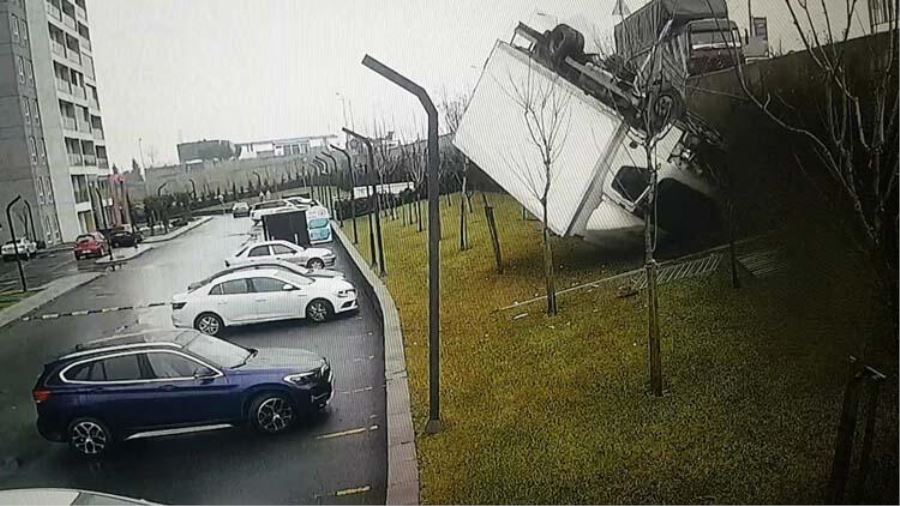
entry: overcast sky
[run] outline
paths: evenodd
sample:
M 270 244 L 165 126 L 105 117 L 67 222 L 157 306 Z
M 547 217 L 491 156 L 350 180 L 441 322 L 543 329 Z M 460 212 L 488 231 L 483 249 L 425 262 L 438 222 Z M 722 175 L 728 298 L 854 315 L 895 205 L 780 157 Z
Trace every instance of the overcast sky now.
M 424 136 L 425 116 L 416 100 L 359 64 L 366 52 L 423 85 L 437 102 L 444 91 L 451 96 L 472 88 L 496 39 L 509 40 L 517 21 L 553 25 L 541 12 L 565 19 L 577 13 L 611 23 L 614 0 L 446 0 L 336 1 L 284 0 L 89 0 L 88 8 L 103 117 L 111 160 L 127 171 L 132 157 L 140 160 L 138 138 L 142 138 L 144 159 L 149 165 L 153 156 L 157 165 L 178 160 L 175 147 L 179 140 L 226 139 L 237 142 L 340 132 L 343 121 L 341 94 L 358 132 L 373 133 L 373 119 L 394 125 L 404 137 Z

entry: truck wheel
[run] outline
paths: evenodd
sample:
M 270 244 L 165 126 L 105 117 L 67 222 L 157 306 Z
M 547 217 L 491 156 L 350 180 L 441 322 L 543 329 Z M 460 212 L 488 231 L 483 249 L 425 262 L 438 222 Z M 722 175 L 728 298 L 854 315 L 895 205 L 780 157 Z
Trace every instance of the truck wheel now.
M 575 57 L 583 54 L 584 44 L 584 38 L 582 34 L 567 24 L 559 24 L 550 32 L 548 44 L 548 52 L 554 68 L 559 71 L 564 63 L 566 58 L 570 56 Z

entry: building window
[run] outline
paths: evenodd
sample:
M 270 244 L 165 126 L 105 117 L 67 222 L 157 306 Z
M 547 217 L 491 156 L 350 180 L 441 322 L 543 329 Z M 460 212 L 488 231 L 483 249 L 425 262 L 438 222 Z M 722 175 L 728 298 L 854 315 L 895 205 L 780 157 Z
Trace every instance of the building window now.
M 18 43 L 20 40 L 19 28 L 18 19 L 14 14 L 10 13 L 9 23 L 10 25 L 10 30 L 12 38 L 12 43 Z
M 29 102 L 27 97 L 22 97 L 22 104 L 24 120 L 25 125 L 30 125 L 31 122 L 30 117 L 31 116 L 30 111 L 30 107 Z
M 33 87 L 34 85 L 34 75 L 33 66 L 32 62 L 28 59 L 26 69 L 27 75 L 27 79 L 29 86 Z
M 893 21 L 896 14 L 894 11 L 894 0 L 869 0 L 869 5 L 871 24 L 876 26 Z
M 24 59 L 21 56 L 17 56 L 16 59 L 17 66 L 18 82 L 23 85 L 25 82 Z
M 19 29 L 21 41 L 23 46 L 27 47 L 28 43 L 28 31 L 25 19 L 21 19 L 19 22 L 21 27 Z
M 32 165 L 37 163 L 37 151 L 35 139 L 32 135 L 29 139 L 29 148 L 31 160 Z
M 38 141 L 38 151 L 39 157 L 42 163 L 46 163 L 46 154 L 45 143 L 43 138 L 39 138 Z
M 38 177 L 38 199 L 37 199 L 39 204 L 43 204 L 44 202 L 44 178 L 42 177 Z
M 35 125 L 40 125 L 41 121 L 39 107 L 37 100 L 32 101 L 32 114 L 34 121 Z

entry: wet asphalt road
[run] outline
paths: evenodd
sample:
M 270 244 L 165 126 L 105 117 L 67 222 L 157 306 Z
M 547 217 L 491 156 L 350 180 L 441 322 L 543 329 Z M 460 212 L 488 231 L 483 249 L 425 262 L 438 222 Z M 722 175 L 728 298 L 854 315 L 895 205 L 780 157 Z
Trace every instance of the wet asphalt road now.
M 29 394 L 44 363 L 79 342 L 120 332 L 154 328 L 171 328 L 169 307 L 163 307 L 14 323 L 0 331 L 0 459 L 16 458 L 19 465 L 0 469 L 0 489 L 26 487 L 72 487 L 114 493 L 164 503 L 312 503 L 384 504 L 386 484 L 386 449 L 383 339 L 379 323 L 363 293 L 360 312 L 318 325 L 297 320 L 232 329 L 224 338 L 247 347 L 296 347 L 308 349 L 327 357 L 335 370 L 335 395 L 328 409 L 319 416 L 305 420 L 284 436 L 266 438 L 241 428 L 128 442 L 100 461 L 82 460 L 63 444 L 45 442 L 34 429 L 35 411 Z M 172 294 L 223 266 L 223 260 L 249 238 L 250 220 L 225 216 L 204 225 L 129 262 L 123 269 L 111 272 L 39 309 L 39 313 L 63 312 L 168 301 Z M 333 244 L 338 260 L 335 269 L 343 271 L 351 282 L 360 283 L 345 252 Z

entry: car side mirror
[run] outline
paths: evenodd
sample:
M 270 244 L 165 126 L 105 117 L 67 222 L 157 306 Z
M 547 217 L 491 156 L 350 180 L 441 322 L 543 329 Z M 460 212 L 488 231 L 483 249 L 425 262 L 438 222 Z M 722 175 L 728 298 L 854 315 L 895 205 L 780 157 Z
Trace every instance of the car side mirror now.
M 216 372 L 210 369 L 203 367 L 205 368 L 199 368 L 195 370 L 193 375 L 194 379 L 199 380 L 210 379 L 216 376 Z
M 296 290 L 296 287 L 294 285 L 288 284 L 284 284 L 282 288 L 283 291 L 292 291 Z

